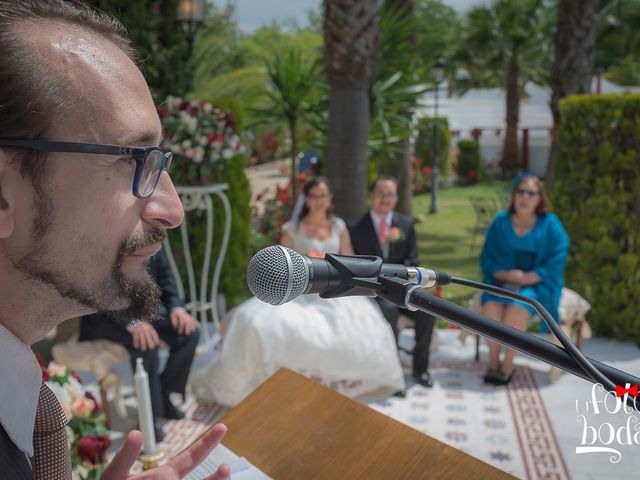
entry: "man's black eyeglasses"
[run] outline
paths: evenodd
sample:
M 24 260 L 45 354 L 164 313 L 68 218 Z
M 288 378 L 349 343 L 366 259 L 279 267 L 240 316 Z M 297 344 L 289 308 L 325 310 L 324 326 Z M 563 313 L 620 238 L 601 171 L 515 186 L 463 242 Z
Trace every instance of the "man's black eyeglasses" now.
M 157 147 L 136 147 L 64 142 L 41 140 L 9 139 L 0 139 L 0 146 L 20 147 L 44 152 L 73 153 L 81 153 L 126 156 L 133 158 L 136 164 L 132 190 L 134 195 L 138 198 L 147 198 L 154 192 L 162 171 L 169 169 L 172 159 L 172 152 L 163 152 Z

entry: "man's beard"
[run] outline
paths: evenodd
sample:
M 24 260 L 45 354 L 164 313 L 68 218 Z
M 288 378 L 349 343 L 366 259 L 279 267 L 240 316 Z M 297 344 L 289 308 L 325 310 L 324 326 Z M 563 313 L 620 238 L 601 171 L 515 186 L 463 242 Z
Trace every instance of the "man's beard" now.
M 43 194 L 39 194 L 35 204 L 37 215 L 31 228 L 32 238 L 40 239 L 17 261 L 13 263 L 15 268 L 29 278 L 52 288 L 62 297 L 84 307 L 92 312 L 108 313 L 113 319 L 124 325 L 135 319 L 150 321 L 157 319 L 162 291 L 150 277 L 140 281 L 134 281 L 126 277 L 120 268 L 126 257 L 147 246 L 164 240 L 166 235 L 163 230 L 155 229 L 140 236 L 133 235 L 121 243 L 116 259 L 109 276 L 98 285 L 89 286 L 80 279 L 73 279 L 56 265 L 51 254 L 44 241 L 52 226 L 53 210 L 51 201 Z

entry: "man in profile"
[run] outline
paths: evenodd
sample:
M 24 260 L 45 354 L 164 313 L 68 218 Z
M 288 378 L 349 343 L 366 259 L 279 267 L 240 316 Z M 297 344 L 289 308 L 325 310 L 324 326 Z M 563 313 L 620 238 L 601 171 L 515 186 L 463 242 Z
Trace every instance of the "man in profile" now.
M 27 458 L 34 456 L 33 434 L 42 376 L 29 346 L 66 319 L 103 311 L 115 312 L 124 321 L 131 318 L 147 318 L 158 309 L 159 291 L 146 269 L 150 258 L 159 251 L 166 229 L 178 226 L 183 218 L 183 209 L 167 171 L 172 157 L 156 148 L 161 139 L 160 123 L 147 84 L 133 60 L 133 52 L 119 22 L 77 1 L 51 0 L 0 0 L 0 289 L 0 471 L 11 478 L 26 479 L 34 476 Z M 161 467 L 141 474 L 140 478 L 179 479 L 198 464 L 219 443 L 227 428 L 219 424 L 183 453 Z M 102 480 L 123 479 L 141 450 L 142 434 L 133 431 L 105 471 Z M 67 450 L 48 453 L 46 468 L 61 468 L 69 462 Z M 211 478 L 228 479 L 229 466 L 222 466 Z

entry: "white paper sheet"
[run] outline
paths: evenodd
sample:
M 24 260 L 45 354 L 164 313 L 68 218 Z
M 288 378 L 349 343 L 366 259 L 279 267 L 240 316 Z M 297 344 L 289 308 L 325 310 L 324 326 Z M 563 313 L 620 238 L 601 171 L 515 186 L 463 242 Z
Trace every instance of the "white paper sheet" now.
M 185 478 L 185 480 L 201 480 L 216 471 L 219 465 L 225 463 L 229 465 L 231 469 L 231 480 L 273 480 L 252 464 L 244 457 L 240 457 L 223 445 L 220 444 L 206 457 L 204 461 L 189 474 Z

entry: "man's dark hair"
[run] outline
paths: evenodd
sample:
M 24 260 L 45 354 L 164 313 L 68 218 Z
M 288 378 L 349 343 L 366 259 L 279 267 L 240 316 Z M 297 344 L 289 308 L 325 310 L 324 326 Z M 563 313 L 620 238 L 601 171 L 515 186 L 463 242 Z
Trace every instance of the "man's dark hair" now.
M 0 0 L 0 138 L 29 139 L 44 138 L 55 122 L 64 116 L 74 96 L 67 85 L 69 73 L 45 60 L 34 48 L 28 44 L 26 36 L 21 31 L 28 22 L 58 21 L 81 27 L 109 39 L 133 60 L 134 55 L 124 27 L 114 18 L 79 0 Z M 12 160 L 18 163 L 21 175 L 31 179 L 36 190 L 41 193 L 45 169 L 46 154 L 25 150 L 15 155 Z
M 372 184 L 370 188 L 370 192 L 374 191 L 377 184 L 382 181 L 389 181 L 393 182 L 396 186 L 397 189 L 398 185 L 398 181 L 394 176 L 388 175 L 379 175 Z

